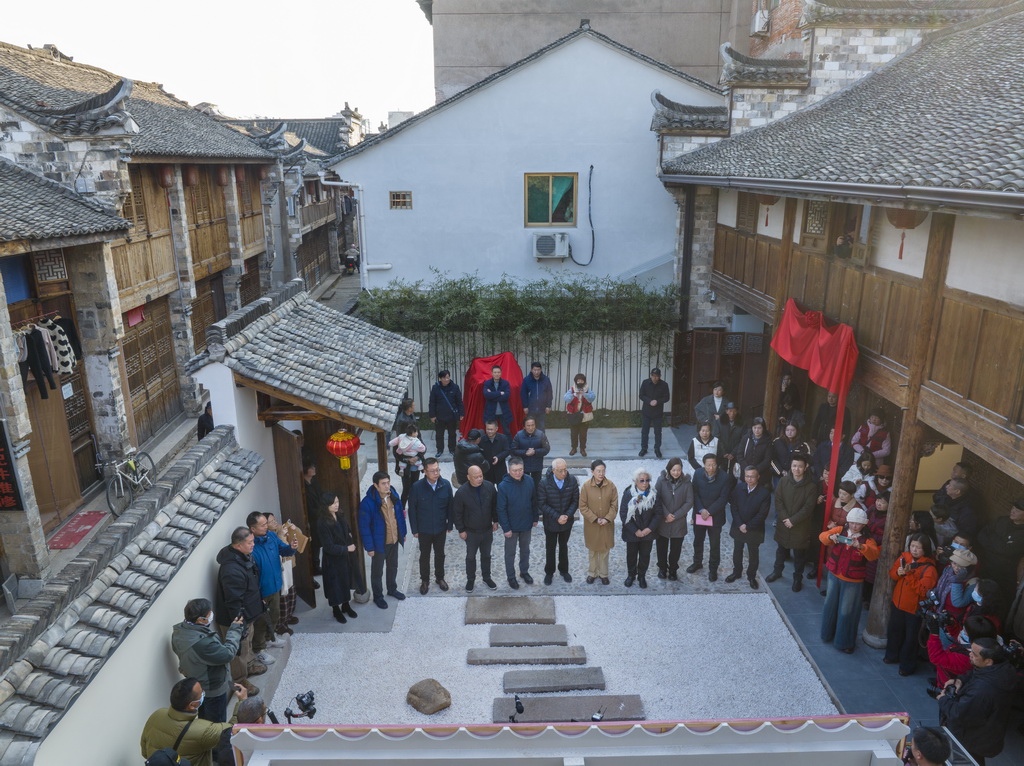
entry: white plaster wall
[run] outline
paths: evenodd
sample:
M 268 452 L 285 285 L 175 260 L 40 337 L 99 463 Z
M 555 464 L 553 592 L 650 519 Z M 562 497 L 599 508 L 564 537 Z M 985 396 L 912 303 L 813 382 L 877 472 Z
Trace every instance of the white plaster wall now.
M 784 198 L 779 197 L 778 201 L 772 206 L 760 204 L 757 223 L 757 233 L 763 236 L 770 237 L 774 239 L 781 239 L 782 234 L 785 204 Z
M 884 209 L 878 208 L 875 212 L 876 217 L 875 226 L 874 248 L 870 258 L 873 265 L 918 278 L 923 276 L 930 226 L 930 215 L 915 229 L 901 230 L 894 227 L 887 220 Z M 903 259 L 899 260 L 900 239 L 904 232 L 903 251 Z
M 1024 306 L 1024 222 L 963 216 L 957 216 L 954 231 L 946 282 L 947 286 L 1001 300 L 1019 306 Z
M 236 437 L 238 444 L 244 448 L 260 453 L 271 464 L 274 458 L 272 429 L 267 428 L 257 418 L 256 394 L 253 390 L 246 388 L 236 388 L 231 370 L 221 363 L 211 363 L 195 373 L 194 377 L 203 388 L 209 391 L 216 425 L 233 425 L 236 429 Z M 277 499 L 276 475 L 275 473 L 273 498 Z
M 792 239 L 795 244 L 799 244 L 801 236 L 805 206 L 805 201 L 802 199 L 797 199 L 796 204 L 795 224 L 793 228 Z
M 583 273 L 598 278 L 617 275 L 676 248 L 676 203 L 657 178 L 658 140 L 649 129 L 651 116 L 650 94 L 656 87 L 672 100 L 701 105 L 723 104 L 723 98 L 587 37 L 580 37 L 517 71 L 334 167 L 342 178 L 363 185 L 365 261 L 370 264 L 393 263 L 392 270 L 367 272 L 368 287 L 380 287 L 397 278 L 432 281 L 431 267 L 455 274 L 477 271 L 488 281 L 506 274 L 519 279 L 540 278 L 546 269 L 561 273 Z M 524 224 L 524 177 L 527 172 L 579 173 L 576 227 L 527 228 Z M 581 267 L 570 261 L 537 261 L 531 253 L 535 231 L 568 231 L 576 258 L 586 261 L 592 249 L 587 205 L 591 202 L 597 249 L 591 267 Z M 412 190 L 413 210 L 388 210 L 390 190 Z M 589 165 L 594 165 L 592 200 L 587 192 Z
M 720 189 L 718 196 L 718 212 L 717 223 L 734 228 L 737 224 L 738 206 L 738 192 L 733 189 Z
M 730 331 L 735 332 L 743 332 L 760 334 L 764 332 L 765 325 L 761 320 L 754 316 L 749 314 L 738 314 L 734 313 L 732 317 Z
M 141 763 L 140 738 L 145 721 L 154 710 L 168 706 L 170 689 L 180 678 L 175 657 L 170 647 L 171 626 L 181 621 L 184 604 L 192 598 L 205 597 L 213 600 L 217 574 L 216 553 L 229 542 L 231 531 L 244 523 L 245 518 L 251 510 L 277 508 L 276 478 L 273 463 L 265 463 L 254 478 L 193 551 L 182 567 L 75 702 L 57 726 L 43 742 L 35 760 L 36 766 L 62 766 L 69 763 L 100 764 L 107 766 L 137 766 Z

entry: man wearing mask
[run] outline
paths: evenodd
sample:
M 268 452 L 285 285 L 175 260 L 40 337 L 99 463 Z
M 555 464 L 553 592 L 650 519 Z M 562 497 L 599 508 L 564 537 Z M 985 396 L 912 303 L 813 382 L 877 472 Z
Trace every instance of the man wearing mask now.
M 240 615 L 228 628 L 225 638 L 221 639 L 213 629 L 213 608 L 209 599 L 199 598 L 190 601 L 185 605 L 183 622 L 177 624 L 172 628 L 171 647 L 178 659 L 178 671 L 185 677 L 195 677 L 207 692 L 204 702 L 198 710 L 199 718 L 216 723 L 225 721 L 228 694 L 232 687 L 230 665 L 238 650 L 245 622 Z
M 147 760 L 158 751 L 168 748 L 173 749 L 180 756 L 187 759 L 194 766 L 213 766 L 213 749 L 218 746 L 223 730 L 232 728 L 237 721 L 236 714 L 228 722 L 214 723 L 198 718 L 198 712 L 204 701 L 205 694 L 199 681 L 193 677 L 188 677 L 176 683 L 172 688 L 170 696 L 170 706 L 153 712 L 148 719 L 143 729 L 140 741 L 141 756 Z M 248 697 L 245 687 L 235 684 L 235 694 L 240 702 Z

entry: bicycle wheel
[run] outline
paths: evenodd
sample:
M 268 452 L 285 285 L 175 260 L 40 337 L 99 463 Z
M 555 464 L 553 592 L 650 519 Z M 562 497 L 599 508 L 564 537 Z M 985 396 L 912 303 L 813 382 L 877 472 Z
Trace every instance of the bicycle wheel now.
M 151 457 L 146 452 L 138 452 L 131 458 L 134 468 L 135 488 L 136 492 L 142 492 L 153 486 L 156 479 L 155 464 Z
M 132 502 L 134 495 L 130 482 L 126 480 L 120 473 L 116 473 L 108 479 L 106 485 L 106 493 L 107 503 L 111 513 L 114 517 L 118 517 Z

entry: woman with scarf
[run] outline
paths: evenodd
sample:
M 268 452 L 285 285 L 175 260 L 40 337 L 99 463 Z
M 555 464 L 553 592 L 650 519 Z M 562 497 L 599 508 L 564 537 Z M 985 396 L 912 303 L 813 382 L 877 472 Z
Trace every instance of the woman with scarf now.
M 656 506 L 657 492 L 651 486 L 651 475 L 646 469 L 638 468 L 633 473 L 631 485 L 624 490 L 620 504 L 619 513 L 622 524 L 621 538 L 626 544 L 627 570 L 628 575 L 624 583 L 625 587 L 631 587 L 636 580 L 641 588 L 647 588 L 646 574 L 654 541 L 654 534 L 658 527 L 658 519 Z
M 822 615 L 821 638 L 824 642 L 834 641 L 835 648 L 850 655 L 855 650 L 862 603 L 861 593 L 864 579 L 866 561 L 879 559 L 880 551 L 875 541 L 863 532 L 868 520 L 866 512 L 860 508 L 854 508 L 847 516 L 845 526 L 832 527 L 819 535 L 820 543 L 827 548 L 825 566 L 828 571 L 826 597 Z

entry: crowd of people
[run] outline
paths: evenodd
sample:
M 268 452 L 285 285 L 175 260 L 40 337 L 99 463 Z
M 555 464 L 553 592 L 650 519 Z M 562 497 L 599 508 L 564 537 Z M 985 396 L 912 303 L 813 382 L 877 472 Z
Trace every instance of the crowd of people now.
M 464 413 L 462 394 L 445 369 L 431 392 L 429 415 L 435 426 L 437 456 L 426 457 L 411 398 L 402 402 L 391 443 L 403 489 L 395 489 L 388 471 L 376 471 L 355 515 L 362 551 L 335 494 L 321 491 L 311 459 L 302 465 L 314 565 L 334 617 L 340 624 L 356 618 L 351 594 L 369 592 L 378 609 L 407 598 L 398 588 L 398 550 L 410 532 L 418 542 L 420 594 L 448 590 L 445 543 L 453 532 L 465 543 L 465 592 L 499 589 L 492 570 L 492 545 L 500 529 L 507 588 L 534 584 L 529 562 L 533 531 L 544 524 L 544 584 L 571 582 L 569 540 L 579 523 L 588 556 L 586 585 L 610 585 L 609 558 L 617 540 L 625 545 L 625 587 L 645 589 L 652 558 L 658 579 L 678 581 L 684 539 L 692 532 L 692 559 L 684 571 L 693 576 L 706 567 L 708 582 L 718 581 L 725 524 L 734 543 L 729 584 L 743 577 L 757 591 L 760 548 L 774 507 L 774 564 L 766 582 L 779 581 L 790 562 L 792 591 L 802 591 L 804 578 L 824 577 L 821 638 L 843 653 L 855 652 L 861 615 L 879 576 L 893 580 L 884 662 L 911 676 L 926 657 L 936 672 L 928 692 L 937 699 L 942 720 L 978 761 L 999 754 L 1019 680 L 1003 624 L 1024 563 L 1024 497 L 991 523 L 979 526 L 968 466 L 958 462 L 928 511 L 915 511 L 903 551 L 881 575 L 878 566 L 892 487 L 891 440 L 882 411 L 875 409 L 850 438 L 836 432 L 838 397 L 829 392 L 805 438 L 806 422 L 793 381 L 783 378 L 774 438 L 764 417 L 744 424 L 721 382 L 695 408 L 698 430 L 683 456 L 671 456 L 660 470 L 637 468 L 622 491 L 608 478 L 605 461 L 594 459 L 583 482 L 571 473 L 563 456 L 544 464 L 552 449 L 543 427 L 554 397 L 551 382 L 535 362 L 520 392 L 525 417 L 521 431 L 511 433 L 510 387 L 497 366 L 483 388 L 485 430 L 471 429 L 459 440 L 456 425 Z M 249 677 L 265 673 L 274 649 L 297 621 L 291 563 L 306 540 L 269 514 L 253 512 L 216 557 L 220 566 L 215 600 L 195 599 L 185 605 L 184 621 L 173 627 L 172 644 L 184 679 L 172 689 L 170 706 L 152 714 L 141 739 L 145 758 L 169 747 L 200 765 L 231 756 L 221 737 L 235 722 L 260 721 L 267 711 Z M 641 386 L 641 457 L 646 455 L 652 429 L 655 455 L 662 459 L 662 414 L 670 392 L 656 367 Z M 596 396 L 581 373 L 562 397 L 567 415 L 592 415 Z M 949 746 L 931 730 L 919 729 L 909 752 L 920 763 L 933 762 Z M 588 418 L 570 418 L 573 454 L 586 455 Z M 837 483 L 829 494 L 829 460 L 837 437 L 840 443 Z M 455 460 L 452 482 L 440 475 L 445 438 Z M 369 584 L 363 582 L 358 556 L 370 557 Z M 232 694 L 240 701 L 230 720 L 226 711 Z

